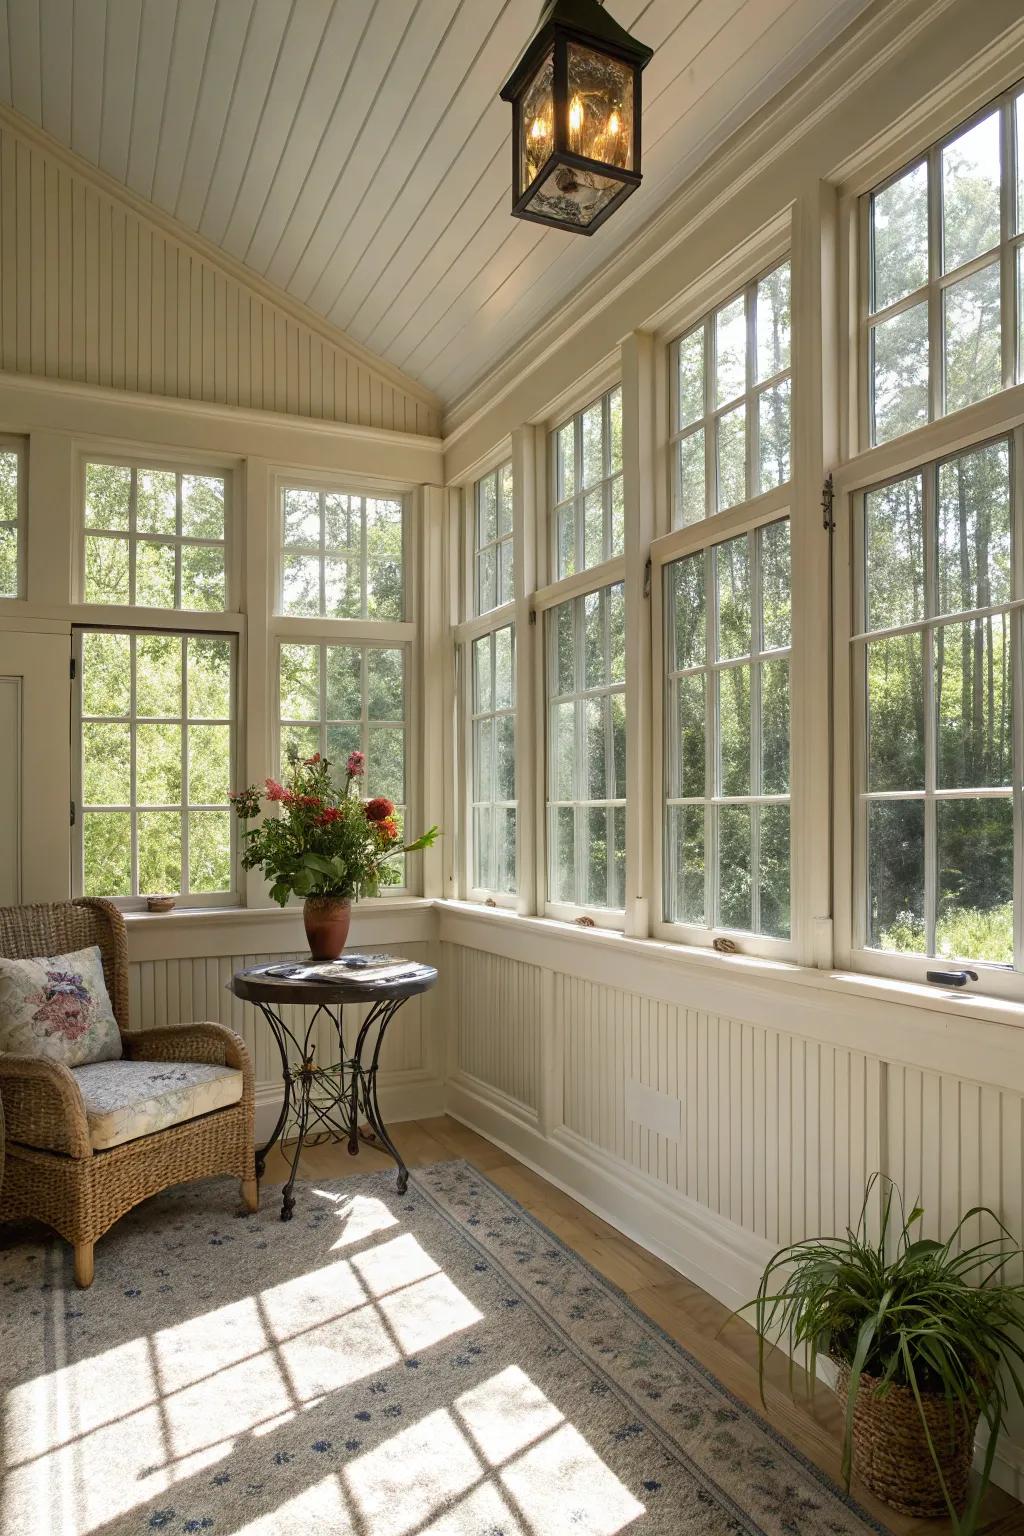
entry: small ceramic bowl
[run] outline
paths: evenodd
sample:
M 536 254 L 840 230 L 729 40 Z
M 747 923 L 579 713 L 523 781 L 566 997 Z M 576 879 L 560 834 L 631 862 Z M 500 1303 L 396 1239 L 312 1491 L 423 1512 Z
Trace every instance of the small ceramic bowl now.
M 169 895 L 154 895 L 147 898 L 147 906 L 149 911 L 156 913 L 169 912 L 174 908 L 176 903 L 174 897 Z

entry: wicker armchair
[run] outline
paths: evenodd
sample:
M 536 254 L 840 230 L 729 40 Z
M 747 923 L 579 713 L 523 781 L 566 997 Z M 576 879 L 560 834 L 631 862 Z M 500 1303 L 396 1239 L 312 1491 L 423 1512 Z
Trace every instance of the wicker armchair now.
M 216 1023 L 194 1023 L 130 1032 L 126 930 L 121 912 L 109 902 L 88 898 L 60 904 L 0 908 L 0 955 L 13 959 L 72 952 L 94 945 L 100 946 L 106 984 L 121 1035 L 124 1059 L 212 1064 L 238 1069 L 244 1076 L 240 1101 L 104 1150 L 94 1151 L 82 1093 L 73 1072 L 61 1063 L 0 1052 L 0 1094 L 4 1103 L 6 1163 L 0 1193 L 0 1221 L 35 1219 L 49 1225 L 74 1246 L 74 1279 L 83 1289 L 93 1282 L 95 1241 L 135 1204 L 171 1185 L 220 1174 L 238 1176 L 247 1208 L 254 1211 L 259 1203 L 254 1163 L 253 1074 L 246 1046 L 235 1033 Z

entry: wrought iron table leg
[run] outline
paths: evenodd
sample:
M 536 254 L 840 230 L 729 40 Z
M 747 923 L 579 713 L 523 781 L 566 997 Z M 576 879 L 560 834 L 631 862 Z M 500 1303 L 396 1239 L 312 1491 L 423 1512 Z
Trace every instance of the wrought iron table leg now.
M 311 1072 L 304 1067 L 299 1076 L 299 1088 L 300 1102 L 298 1135 L 296 1140 L 289 1178 L 282 1193 L 281 1221 L 291 1221 L 295 1204 L 294 1189 L 306 1134 L 312 1078 Z
M 270 1137 L 263 1147 L 256 1150 L 255 1157 L 255 1171 L 257 1179 L 261 1179 L 265 1172 L 267 1156 L 280 1139 L 290 1111 L 293 1086 L 282 1022 L 266 1005 L 259 1004 L 260 1009 L 270 1028 L 278 1047 L 281 1058 L 284 1090 L 281 1110 Z
M 353 1075 L 359 1081 L 362 1091 L 362 1106 L 367 1118 L 372 1135 L 394 1160 L 398 1170 L 396 1185 L 398 1194 L 403 1195 L 407 1190 L 409 1175 L 408 1170 L 397 1148 L 384 1124 L 377 1095 L 377 1078 L 380 1054 L 386 1029 L 401 1005 L 401 1001 L 383 1007 L 379 1016 L 373 1021 L 377 1023 L 377 1034 L 370 1063 L 367 1068 L 362 1067 L 361 1052 L 366 1032 L 361 1033 L 357 1046 L 357 1055 Z

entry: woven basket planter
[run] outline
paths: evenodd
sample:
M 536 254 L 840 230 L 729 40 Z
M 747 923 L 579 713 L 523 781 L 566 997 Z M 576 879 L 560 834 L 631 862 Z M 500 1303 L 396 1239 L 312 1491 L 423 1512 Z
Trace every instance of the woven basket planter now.
M 882 1397 L 876 1395 L 880 1380 L 862 1373 L 854 1406 L 852 1457 L 854 1471 L 873 1494 L 901 1513 L 923 1518 L 948 1514 L 948 1508 L 924 1432 L 917 1403 L 910 1389 L 893 1383 Z M 958 1409 L 951 1410 L 943 1394 L 922 1394 L 925 1416 L 951 1500 L 959 1512 L 965 1506 L 978 1414 L 967 1421 Z M 845 1405 L 849 1382 L 849 1367 L 837 1362 L 837 1393 Z

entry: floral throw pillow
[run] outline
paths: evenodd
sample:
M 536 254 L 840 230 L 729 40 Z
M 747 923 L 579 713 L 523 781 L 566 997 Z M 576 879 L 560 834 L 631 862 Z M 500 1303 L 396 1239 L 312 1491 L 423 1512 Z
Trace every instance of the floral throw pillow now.
M 94 946 L 71 954 L 27 959 L 0 958 L 0 1051 L 59 1061 L 69 1067 L 119 1058 L 122 1053 L 120 1036 L 105 983 L 99 946 Z

